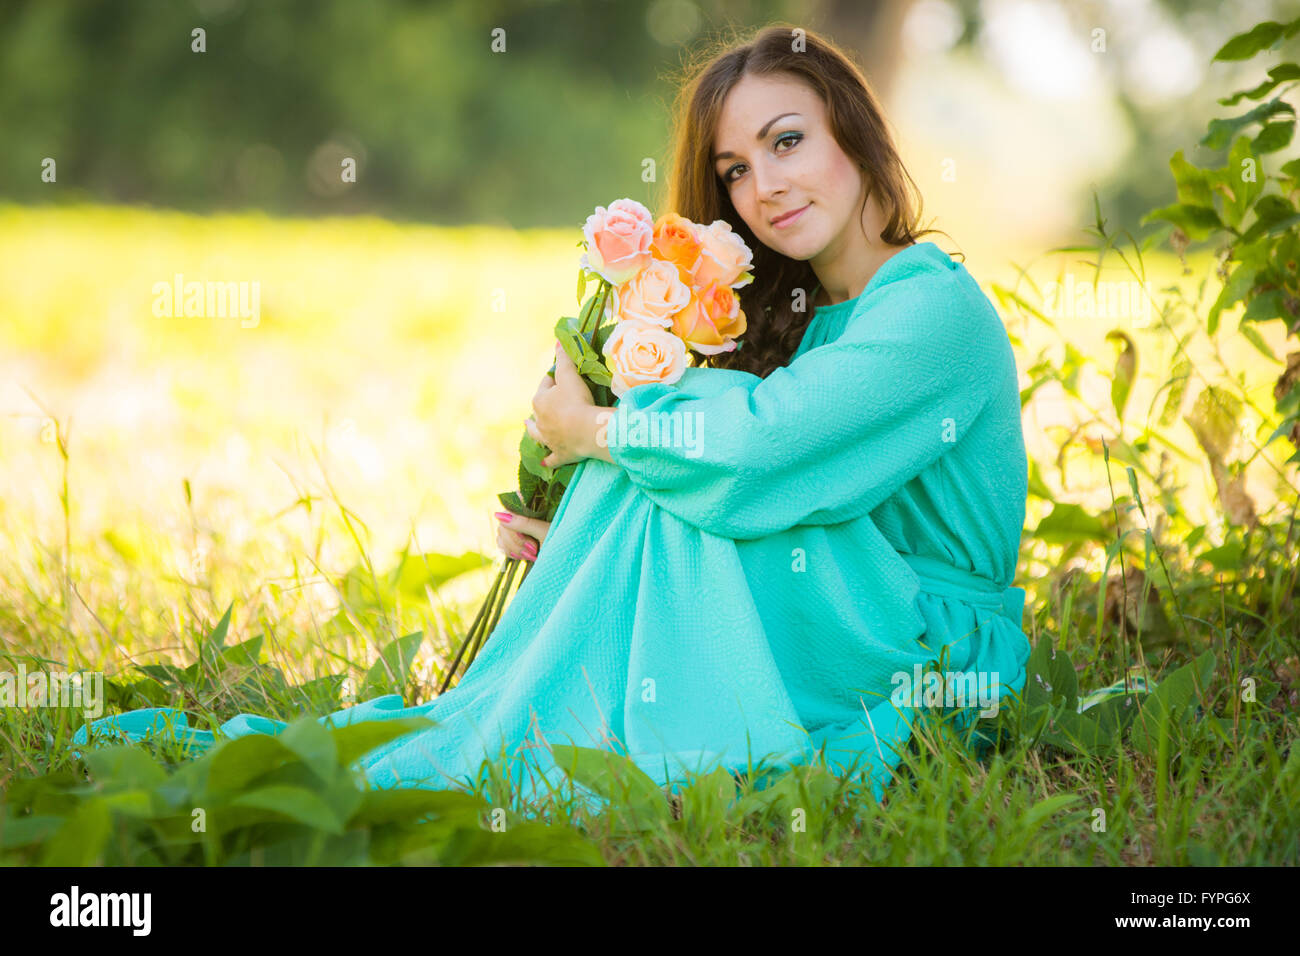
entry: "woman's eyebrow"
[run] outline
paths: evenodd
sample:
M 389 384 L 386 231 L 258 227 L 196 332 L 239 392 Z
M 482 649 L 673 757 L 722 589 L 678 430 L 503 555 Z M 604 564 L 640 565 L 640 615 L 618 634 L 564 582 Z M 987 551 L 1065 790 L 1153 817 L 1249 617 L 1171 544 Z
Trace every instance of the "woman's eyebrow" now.
M 758 132 L 756 139 L 761 141 L 774 123 L 785 117 L 790 116 L 801 116 L 796 112 L 788 112 L 777 116 L 767 122 Z M 724 151 L 714 154 L 713 159 L 714 163 L 719 159 L 736 157 L 732 151 Z

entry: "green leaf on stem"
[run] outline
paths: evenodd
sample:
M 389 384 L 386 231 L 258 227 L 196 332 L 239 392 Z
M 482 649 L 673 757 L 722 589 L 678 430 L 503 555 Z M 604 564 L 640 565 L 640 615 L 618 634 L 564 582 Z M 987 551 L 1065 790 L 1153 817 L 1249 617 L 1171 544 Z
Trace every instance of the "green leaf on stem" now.
M 1267 21 L 1256 24 L 1250 31 L 1233 36 L 1212 56 L 1212 62 L 1216 60 L 1230 61 L 1250 59 L 1263 50 L 1270 48 L 1281 39 L 1291 37 L 1300 27 L 1300 19 L 1285 25 L 1274 21 Z

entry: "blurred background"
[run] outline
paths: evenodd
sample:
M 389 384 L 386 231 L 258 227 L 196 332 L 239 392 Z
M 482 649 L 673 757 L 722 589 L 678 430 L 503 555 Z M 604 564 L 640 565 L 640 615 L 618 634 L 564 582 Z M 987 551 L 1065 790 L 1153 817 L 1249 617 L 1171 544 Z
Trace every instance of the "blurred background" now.
M 1001 308 L 994 284 L 1029 295 L 1024 280 L 1092 282 L 1087 257 L 1047 251 L 1084 240 L 1097 201 L 1111 231 L 1146 236 L 1142 213 L 1174 200 L 1171 153 L 1202 163 L 1210 152 L 1197 145 L 1218 98 L 1262 79 L 1268 62 L 1210 63 L 1227 38 L 1261 20 L 1300 16 L 1300 4 L 1206 0 L 770 0 L 368 0 L 5 1 L 0 9 L 0 627 L 10 647 L 43 647 L 115 669 L 124 654 L 182 650 L 193 621 L 214 621 L 232 601 L 236 628 L 260 628 L 289 647 L 365 661 L 394 634 L 422 628 L 432 637 L 429 677 L 493 572 L 496 494 L 513 489 L 522 419 L 549 360 L 554 319 L 573 310 L 580 226 L 593 207 L 627 195 L 658 209 L 668 174 L 670 106 L 685 53 L 710 39 L 784 20 L 824 33 L 856 57 L 885 105 L 939 246 L 957 252 Z M 1097 410 L 1111 404 L 1118 328 L 1136 348 L 1132 407 L 1146 409 L 1168 391 L 1172 337 L 1137 300 L 1106 315 L 1071 314 L 1050 328 L 1004 312 L 1023 374 L 1026 440 L 1036 463 L 1027 530 L 1062 502 L 1104 514 L 1118 478 L 1104 470 L 1099 439 L 1126 428 Z M 1188 352 L 1239 384 L 1248 398 L 1234 436 L 1268 435 L 1285 330 L 1260 326 L 1261 346 L 1230 335 L 1186 344 Z M 1180 510 L 1210 543 L 1223 544 L 1222 478 L 1197 450 L 1194 429 L 1175 418 L 1169 438 Z M 228 283 L 257 298 L 245 313 L 186 315 L 157 290 L 193 281 Z M 1241 469 L 1241 488 L 1261 513 L 1296 492 L 1279 442 Z M 1152 288 L 1177 287 L 1187 273 L 1163 241 L 1149 249 Z M 1025 574 L 1058 560 L 1060 539 L 1026 533 Z M 1071 388 L 1035 387 L 1035 367 L 1069 367 Z M 402 573 L 402 553 L 448 557 Z M 1104 554 L 1072 556 L 1095 571 Z

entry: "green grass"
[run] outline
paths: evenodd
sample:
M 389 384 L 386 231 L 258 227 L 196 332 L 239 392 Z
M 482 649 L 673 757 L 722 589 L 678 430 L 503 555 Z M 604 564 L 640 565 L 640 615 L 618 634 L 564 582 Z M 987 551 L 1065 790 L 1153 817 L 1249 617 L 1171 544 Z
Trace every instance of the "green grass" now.
M 70 752 L 79 717 L 72 710 L 0 708 L 0 862 L 24 863 L 397 863 L 818 864 L 1295 864 L 1300 827 L 1295 707 L 1300 689 L 1293 478 L 1282 439 L 1226 462 L 1253 495 L 1254 524 L 1224 521 L 1207 457 L 1182 413 L 1163 415 L 1175 362 L 1160 324 L 1129 330 L 1140 356 L 1126 411 L 1108 411 L 1115 352 L 1100 322 L 1053 330 L 1009 311 L 1020 367 L 1063 387 L 1035 394 L 1025 411 L 1036 475 L 1018 580 L 1030 592 L 1025 624 L 1050 693 L 1032 680 L 1021 706 L 1004 710 L 993 750 L 978 759 L 949 724 L 928 718 L 880 806 L 859 785 L 814 766 L 740 782 L 714 773 L 669 800 L 622 764 L 574 753 L 576 779 L 612 796 L 611 810 L 594 816 L 562 791 L 544 806 L 523 807 L 498 774 L 473 795 L 364 793 L 346 767 L 372 731 L 324 731 L 310 717 L 390 691 L 412 705 L 431 698 L 492 574 L 495 494 L 512 486 L 522 417 L 549 356 L 553 318 L 573 309 L 574 234 L 401 227 L 375 220 L 299 222 L 240 216 L 204 218 L 120 209 L 0 209 L 0 372 L 10 385 L 0 423 L 0 669 L 51 667 L 105 672 L 111 710 L 178 705 L 207 729 L 245 711 L 297 722 L 285 739 L 236 739 L 193 761 L 166 744 Z M 1262 350 L 1225 326 L 1218 337 L 1187 342 L 1198 375 L 1241 397 L 1235 436 L 1267 436 L 1281 339 L 1265 328 Z M 174 275 L 262 282 L 262 320 L 255 329 L 211 319 L 158 319 L 150 311 L 151 287 Z M 1105 720 L 1075 718 L 1073 696 L 1137 670 L 1169 690 L 1092 710 Z M 1032 424 L 1053 402 L 1082 416 L 1082 425 Z M 1151 259 L 1158 285 L 1180 281 L 1176 259 Z M 1038 281 L 1079 265 L 1062 260 L 1035 264 Z M 1012 266 L 976 278 L 1015 286 Z M 211 825 L 194 830 L 196 807 Z

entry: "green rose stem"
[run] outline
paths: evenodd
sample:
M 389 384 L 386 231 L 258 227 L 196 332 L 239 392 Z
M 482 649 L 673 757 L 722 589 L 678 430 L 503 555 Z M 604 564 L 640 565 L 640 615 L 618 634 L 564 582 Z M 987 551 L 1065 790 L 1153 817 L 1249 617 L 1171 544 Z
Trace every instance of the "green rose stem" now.
M 445 694 L 464 657 L 466 670 L 472 664 L 482 646 L 494 630 L 506 605 L 513 580 L 520 564 L 525 566 L 520 578 L 520 587 L 531 569 L 531 564 L 508 556 L 504 562 L 458 649 L 438 691 Z M 594 350 L 596 337 L 612 285 L 602 278 L 591 310 L 592 326 L 589 340 L 585 319 L 578 330 L 584 339 Z M 529 510 L 536 512 L 542 510 L 549 496 L 550 484 L 538 486 L 528 504 Z M 554 363 L 549 373 L 554 373 Z

